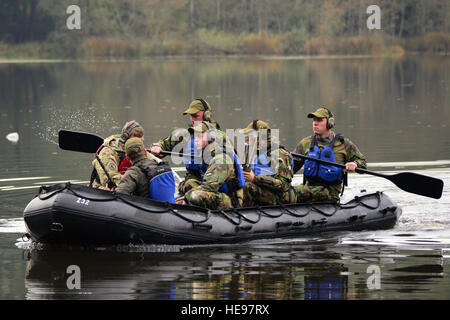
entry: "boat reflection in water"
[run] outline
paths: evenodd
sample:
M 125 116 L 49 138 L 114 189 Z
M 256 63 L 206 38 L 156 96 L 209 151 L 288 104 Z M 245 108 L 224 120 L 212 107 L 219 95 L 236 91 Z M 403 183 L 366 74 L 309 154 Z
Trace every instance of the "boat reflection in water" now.
M 27 269 L 25 281 L 27 299 L 235 299 L 386 299 L 404 298 L 434 290 L 437 299 L 444 296 L 432 285 L 435 279 L 441 279 L 445 276 L 443 260 L 439 252 L 405 251 L 379 246 L 356 246 L 342 245 L 337 238 L 323 238 L 276 243 L 258 243 L 235 245 L 183 247 L 171 246 L 158 246 L 85 249 L 79 248 L 60 248 L 32 249 L 28 253 Z M 80 289 L 68 289 L 72 272 L 68 272 L 68 266 L 78 266 L 80 271 Z

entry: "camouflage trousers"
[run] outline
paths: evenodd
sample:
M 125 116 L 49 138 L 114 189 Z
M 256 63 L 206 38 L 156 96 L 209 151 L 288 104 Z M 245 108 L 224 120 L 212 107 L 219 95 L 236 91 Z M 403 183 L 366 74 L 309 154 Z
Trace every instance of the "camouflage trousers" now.
M 198 206 L 213 210 L 223 210 L 233 208 L 232 200 L 227 194 L 220 192 L 213 192 L 201 190 L 192 190 L 188 192 L 185 196 L 186 199 L 189 204 Z
M 259 186 L 251 182 L 246 182 L 244 189 L 244 202 L 243 206 L 248 207 L 262 205 L 272 205 L 292 203 L 296 203 L 296 198 L 295 191 L 292 189 L 282 194 L 275 192 Z
M 329 189 L 323 186 L 317 186 L 299 185 L 294 187 L 297 194 L 297 203 L 310 202 L 339 202 L 339 193 Z
M 190 190 L 202 184 L 202 181 L 198 179 L 194 178 L 189 178 L 180 182 L 178 186 L 178 192 L 183 195 L 185 194 Z

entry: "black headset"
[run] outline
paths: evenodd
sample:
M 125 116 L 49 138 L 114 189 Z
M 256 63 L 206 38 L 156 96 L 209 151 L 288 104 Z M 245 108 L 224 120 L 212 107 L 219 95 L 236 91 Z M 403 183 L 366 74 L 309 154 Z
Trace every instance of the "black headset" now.
M 328 111 L 329 116 L 327 118 L 327 123 L 326 127 L 327 129 L 331 129 L 334 128 L 335 124 L 335 119 L 333 113 L 328 108 L 324 107 L 321 107 Z
M 253 120 L 252 126 L 254 130 L 258 130 L 257 127 L 257 122 L 260 120 Z
M 137 122 L 133 122 L 122 132 L 121 139 L 124 142 L 128 140 L 130 138 L 132 130 L 137 127 L 141 127 L 141 125 Z
M 252 128 L 256 131 L 260 130 L 257 128 L 257 122 L 261 120 L 256 119 L 258 120 L 253 120 L 252 124 Z M 267 130 L 267 134 L 270 135 L 271 129 L 265 129 Z

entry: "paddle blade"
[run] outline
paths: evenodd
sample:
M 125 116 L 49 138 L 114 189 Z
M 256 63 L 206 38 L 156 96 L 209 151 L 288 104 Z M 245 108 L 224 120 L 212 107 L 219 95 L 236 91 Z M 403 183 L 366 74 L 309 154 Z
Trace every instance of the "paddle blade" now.
M 443 190 L 444 182 L 440 179 L 435 178 L 415 173 L 407 172 L 403 172 L 398 174 L 393 175 L 388 178 L 390 180 L 401 189 L 408 192 L 428 197 L 437 199 L 441 198 Z
M 93 134 L 81 132 L 63 130 L 59 130 L 58 137 L 59 147 L 64 150 L 76 151 L 80 152 L 91 153 L 96 153 L 99 148 L 103 143 L 103 138 Z

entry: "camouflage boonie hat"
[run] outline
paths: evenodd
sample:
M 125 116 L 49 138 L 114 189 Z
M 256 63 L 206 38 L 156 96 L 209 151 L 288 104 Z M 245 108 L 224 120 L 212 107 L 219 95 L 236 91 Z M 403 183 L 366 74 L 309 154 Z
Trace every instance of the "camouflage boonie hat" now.
M 308 118 L 329 118 L 330 116 L 329 111 L 326 109 L 322 107 L 320 107 L 314 112 L 307 115 Z
M 261 120 L 256 120 L 258 121 L 253 121 L 245 128 L 241 130 L 240 129 L 240 133 L 244 134 L 248 133 L 253 130 L 268 129 L 270 129 L 270 126 L 265 122 Z
M 125 150 L 130 159 L 134 159 L 138 157 L 140 155 L 144 153 L 145 148 L 143 143 L 141 139 L 136 137 L 127 140 L 125 144 Z
M 206 111 L 205 107 L 201 101 L 197 99 L 193 101 L 192 101 L 187 110 L 184 111 L 183 114 L 184 115 L 190 114 L 191 115 L 196 113 L 200 111 Z M 208 102 L 203 100 L 209 109 L 210 111 L 211 109 L 211 108 Z

